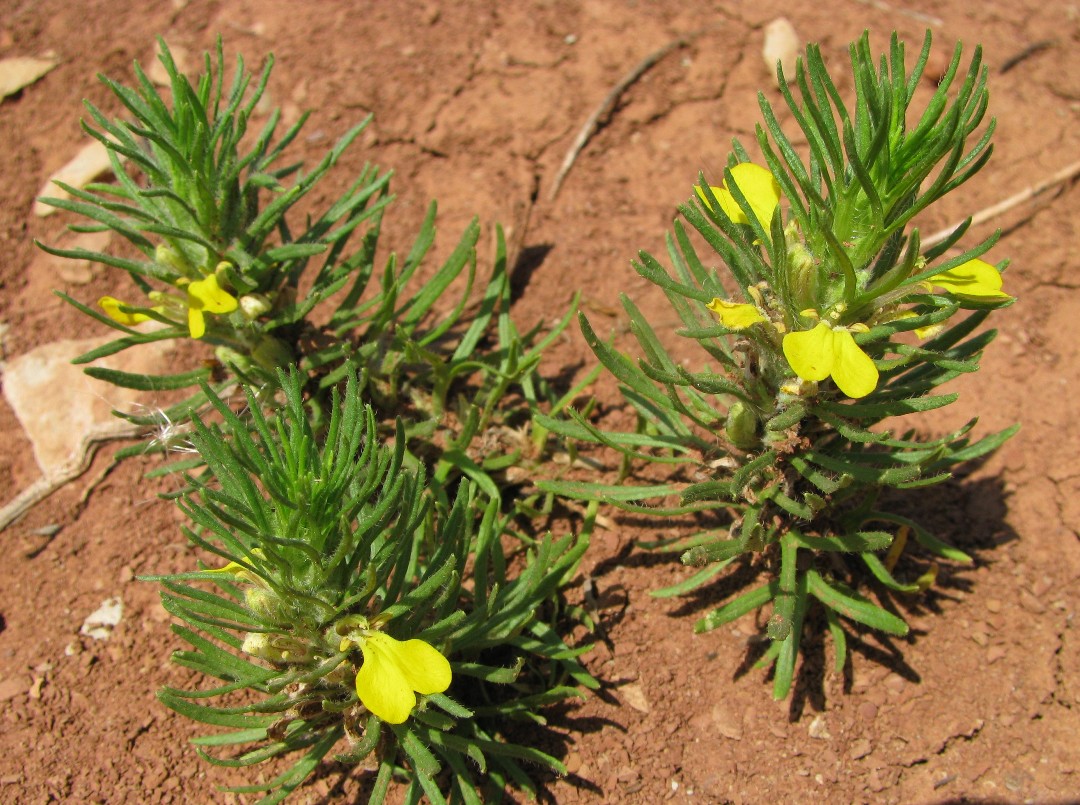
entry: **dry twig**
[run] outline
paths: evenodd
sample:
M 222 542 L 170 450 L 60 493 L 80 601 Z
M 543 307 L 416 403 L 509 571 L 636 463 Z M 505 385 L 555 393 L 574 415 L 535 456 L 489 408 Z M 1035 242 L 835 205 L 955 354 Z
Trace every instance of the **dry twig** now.
M 1068 182 L 1080 174 L 1080 160 L 1060 170 L 1048 178 L 998 203 L 979 211 L 971 217 L 971 226 L 978 225 L 998 216 L 1023 203 L 1061 184 Z M 930 247 L 947 239 L 962 222 L 958 222 L 923 239 L 922 243 L 924 247 Z
M 578 134 L 565 157 L 549 193 L 549 200 L 553 200 L 558 193 L 565 178 L 588 141 L 597 130 L 602 119 L 611 112 L 621 95 L 646 72 L 674 49 L 685 47 L 693 36 L 677 38 L 649 55 L 623 76 L 592 113 Z
M 108 441 L 134 438 L 142 431 L 141 427 L 134 425 L 118 428 L 116 423 L 108 422 L 104 428 L 92 429 L 84 435 L 75 454 L 70 461 L 45 475 L 24 489 L 13 499 L 0 509 L 0 533 L 34 506 L 87 471 L 98 445 Z

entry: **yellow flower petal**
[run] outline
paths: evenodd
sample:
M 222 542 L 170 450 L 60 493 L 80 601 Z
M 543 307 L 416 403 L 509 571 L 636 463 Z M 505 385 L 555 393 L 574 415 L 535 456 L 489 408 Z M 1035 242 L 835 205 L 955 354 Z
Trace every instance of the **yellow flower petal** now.
M 448 688 L 451 680 L 450 664 L 438 651 L 424 641 L 415 639 L 402 642 L 382 632 L 372 632 L 364 637 L 361 646 L 363 663 L 356 677 L 356 690 L 361 701 L 367 709 L 388 723 L 400 724 L 406 721 L 416 703 L 415 691 L 425 694 L 441 692 Z
M 213 313 L 227 313 L 236 310 L 238 304 L 238 300 L 220 287 L 216 275 L 210 274 L 205 279 L 189 283 L 186 287 L 188 298 L 189 307 L 197 307 Z
M 788 333 L 783 338 L 783 351 L 791 367 L 800 378 L 809 381 L 820 381 L 831 375 L 841 391 L 849 397 L 858 398 L 866 396 L 876 387 L 879 377 L 878 371 L 872 360 L 855 342 L 851 333 L 845 329 L 834 329 L 824 322 L 819 322 L 813 329 Z
M 405 723 L 416 703 L 416 698 L 394 656 L 392 645 L 397 642 L 385 634 L 376 632 L 366 637 L 361 645 L 363 663 L 356 677 L 357 695 L 366 708 L 384 721 L 395 724 Z
M 191 336 L 197 339 L 202 337 L 206 332 L 204 311 L 212 313 L 230 313 L 238 308 L 238 300 L 220 287 L 216 275 L 212 274 L 204 279 L 186 284 L 189 329 Z
M 188 307 L 188 323 L 190 336 L 195 339 L 199 339 L 203 337 L 206 329 L 205 322 L 205 316 L 200 308 L 192 307 Z
M 780 199 L 780 188 L 774 177 L 768 169 L 753 163 L 740 163 L 730 169 L 735 183 L 742 192 L 749 204 L 755 216 L 765 230 L 769 230 L 772 217 Z M 724 187 L 710 187 L 724 212 L 735 224 L 748 224 L 749 220 L 735 198 L 726 186 L 726 181 Z M 707 203 L 703 190 L 698 186 L 698 195 Z
M 252 566 L 246 562 L 241 563 L 234 561 L 230 561 L 224 566 L 217 568 L 206 568 L 201 572 L 216 574 L 230 574 L 241 580 L 259 582 L 258 577 L 251 572 Z M 260 558 L 265 558 L 265 554 L 261 548 L 253 548 L 251 553 Z
M 811 381 L 822 381 L 832 373 L 835 352 L 833 344 L 834 338 L 833 330 L 822 321 L 810 330 L 789 332 L 784 336 L 782 344 L 784 353 L 791 367 L 801 379 Z
M 119 323 L 126 326 L 132 326 L 136 324 L 150 320 L 150 317 L 145 314 L 134 312 L 126 312 L 120 308 L 129 306 L 125 303 L 110 296 L 103 296 L 98 300 L 98 304 L 102 309 L 110 318 Z
M 443 692 L 450 686 L 452 676 L 450 664 L 445 657 L 429 644 L 419 639 L 412 639 L 399 644 L 398 656 L 409 685 L 417 692 L 425 695 Z
M 755 305 L 746 303 L 733 303 L 719 298 L 715 298 L 705 306 L 718 316 L 722 325 L 730 330 L 741 330 L 759 322 L 766 322 L 766 318 Z
M 931 283 L 960 298 L 974 301 L 987 300 L 1005 300 L 1013 298 L 1001 291 L 1003 283 L 1000 272 L 994 266 L 979 259 L 974 259 L 928 279 Z
M 879 373 L 873 361 L 856 343 L 851 333 L 845 330 L 833 330 L 834 358 L 832 376 L 839 389 L 850 398 L 861 398 L 872 392 L 878 383 Z

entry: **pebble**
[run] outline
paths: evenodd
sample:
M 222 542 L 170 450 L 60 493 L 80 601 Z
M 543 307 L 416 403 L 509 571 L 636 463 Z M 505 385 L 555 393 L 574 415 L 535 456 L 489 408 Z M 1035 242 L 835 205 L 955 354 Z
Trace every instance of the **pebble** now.
M 856 739 L 851 745 L 849 751 L 850 756 L 854 761 L 865 757 L 871 754 L 873 750 L 871 742 L 867 739 Z
M 796 61 L 802 49 L 801 43 L 792 23 L 786 17 L 780 17 L 767 24 L 765 28 L 762 56 L 768 70 L 775 78 L 777 63 L 779 61 L 783 69 L 785 80 L 789 83 L 795 79 Z
M 878 706 L 872 702 L 867 701 L 859 705 L 858 710 L 859 719 L 868 723 L 874 721 L 878 712 Z
M 19 695 L 25 693 L 27 689 L 25 683 L 17 679 L 7 679 L 0 682 L 0 702 L 4 702 L 9 701 Z
M 577 751 L 570 751 L 567 756 L 564 764 L 568 773 L 571 774 L 576 774 L 580 769 L 582 765 L 582 757 Z
M 13 57 L 0 60 L 0 100 L 5 98 L 34 83 L 54 68 L 58 62 L 53 59 L 43 59 L 31 57 Z
M 1002 609 L 1002 602 L 998 599 L 991 599 L 986 602 L 986 608 L 989 612 L 994 613 L 999 613 Z
M 106 147 L 99 140 L 93 140 L 85 145 L 72 159 L 49 178 L 39 190 L 37 196 L 64 199 L 70 198 L 70 194 L 53 183 L 59 181 L 80 189 L 92 181 L 111 171 L 112 167 Z M 59 209 L 39 200 L 34 203 L 33 212 L 36 217 L 47 217 Z
M 906 683 L 903 677 L 895 673 L 890 673 L 885 680 L 885 685 L 889 692 L 894 694 L 898 694 L 902 692 L 906 684 Z
M 628 706 L 640 712 L 647 714 L 652 711 L 644 691 L 641 685 L 636 683 L 623 685 L 620 691 L 620 696 Z
M 111 636 L 112 630 L 121 621 L 123 612 L 123 601 L 118 597 L 114 597 L 105 600 L 98 609 L 86 617 L 79 632 L 96 640 L 104 640 Z
M 988 664 L 992 664 L 1005 657 L 1008 651 L 1002 646 L 993 646 L 987 650 L 986 660 Z
M 1045 612 L 1046 607 L 1040 600 L 1030 593 L 1026 591 L 1021 591 L 1019 598 L 1020 605 L 1026 610 L 1034 614 L 1041 614 Z
M 828 726 L 825 718 L 821 715 L 817 715 L 811 722 L 809 726 L 809 734 L 811 738 L 822 740 L 827 740 L 833 738 L 828 730 Z
M 1045 575 L 1032 584 L 1031 591 L 1034 596 L 1041 598 L 1055 586 L 1055 581 L 1048 576 Z

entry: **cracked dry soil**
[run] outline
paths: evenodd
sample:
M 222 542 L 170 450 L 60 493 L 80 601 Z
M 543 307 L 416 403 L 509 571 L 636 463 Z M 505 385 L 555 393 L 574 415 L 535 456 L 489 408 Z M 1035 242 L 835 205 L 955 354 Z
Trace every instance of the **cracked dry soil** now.
M 95 325 L 52 295 L 54 287 L 86 301 L 126 287 L 118 271 L 62 272 L 31 245 L 32 237 L 63 244 L 64 215 L 36 219 L 30 209 L 42 182 L 81 147 L 82 98 L 118 112 L 95 73 L 130 81 L 132 60 L 151 61 L 155 34 L 197 55 L 223 34 L 230 59 L 240 52 L 255 66 L 271 50 L 278 59 L 269 92 L 288 118 L 314 110 L 295 155 L 311 164 L 340 133 L 371 111 L 376 121 L 313 202 L 326 203 L 367 160 L 396 170 L 389 236 L 399 248 L 416 228 L 429 198 L 439 199 L 442 254 L 473 215 L 506 225 L 517 255 L 514 314 L 523 326 L 562 313 L 575 287 L 597 331 L 624 333 L 617 294 L 625 292 L 662 320 L 665 300 L 628 268 L 638 248 L 663 255 L 663 236 L 698 172 L 722 166 L 733 135 L 752 143 L 757 90 L 780 102 L 760 56 L 763 25 L 784 13 L 842 75 L 847 43 L 868 27 L 879 49 L 894 28 L 911 44 L 932 28 L 939 67 L 956 39 L 984 45 L 998 130 L 991 166 L 920 223 L 931 232 L 1023 189 L 1075 160 L 1080 142 L 1080 12 L 1076 3 L 1027 0 L 888 0 L 824 0 L 820 3 L 570 0 L 436 3 L 195 0 L 152 4 L 7 0 L 0 4 L 0 56 L 57 54 L 60 66 L 0 107 L 0 312 L 8 357 L 55 339 L 97 334 Z M 950 483 L 896 502 L 977 558 L 971 568 L 946 567 L 931 594 L 893 602 L 911 620 L 912 636 L 899 642 L 859 633 L 846 674 L 833 675 L 831 645 L 811 639 L 792 700 L 774 703 L 762 671 L 746 671 L 760 625 L 751 617 L 710 634 L 692 635 L 692 622 L 731 591 L 723 580 L 695 599 L 650 599 L 648 592 L 686 577 L 678 563 L 632 550 L 635 540 L 656 538 L 656 525 L 614 516 L 615 527 L 597 535 L 570 598 L 581 601 L 581 581 L 592 578 L 612 649 L 600 643 L 585 659 L 606 689 L 580 705 L 557 711 L 535 740 L 562 757 L 573 773 L 564 780 L 544 778 L 544 800 L 561 803 L 756 802 L 1068 802 L 1080 800 L 1080 636 L 1074 626 L 1080 559 L 1078 362 L 1076 268 L 1078 189 L 1065 185 L 971 232 L 972 241 L 999 225 L 1005 232 L 993 255 L 1014 260 L 1005 281 L 1019 303 L 993 317 L 1001 335 L 987 351 L 982 371 L 953 382 L 960 403 L 917 420 L 922 433 L 939 434 L 979 414 L 981 434 L 1022 420 L 1023 430 L 992 458 Z M 190 681 L 167 657 L 177 646 L 153 586 L 134 580 L 141 573 L 178 571 L 193 564 L 172 505 L 154 498 L 169 485 L 139 480 L 152 463 L 131 460 L 106 476 L 83 501 L 88 480 L 102 477 L 113 448 L 105 448 L 85 478 L 55 495 L 2 535 L 5 557 L 0 573 L 0 800 L 15 803 L 167 803 L 252 801 L 215 788 L 249 779 L 202 763 L 185 741 L 200 730 L 156 704 L 153 690 Z M 579 157 L 554 201 L 548 195 L 564 155 L 584 121 L 626 71 L 670 41 L 693 33 L 628 88 Z M 7 500 L 38 476 L 32 455 L 11 410 L 0 403 L 0 480 Z M 365 778 L 332 766 L 294 795 L 297 803 L 365 802 Z M 83 618 L 113 594 L 124 599 L 124 618 L 107 642 L 78 635 Z M 578 332 L 570 332 L 543 367 L 550 375 L 593 363 Z M 606 378 L 595 389 L 603 407 L 618 400 Z

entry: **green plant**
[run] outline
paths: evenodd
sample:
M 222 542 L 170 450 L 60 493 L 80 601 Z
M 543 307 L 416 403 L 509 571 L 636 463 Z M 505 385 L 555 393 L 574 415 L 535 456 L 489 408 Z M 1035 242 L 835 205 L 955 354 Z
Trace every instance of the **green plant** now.
M 515 462 L 539 459 L 546 434 L 530 432 L 530 411 L 555 399 L 536 372 L 543 350 L 573 318 L 573 310 L 546 335 L 537 328 L 521 334 L 508 316 L 510 290 L 502 232 L 498 230 L 495 266 L 476 300 L 478 223 L 472 221 L 447 259 L 421 283 L 417 274 L 434 244 L 436 207 L 433 202 L 405 259 L 391 253 L 380 270 L 378 252 L 383 217 L 391 203 L 390 176 L 369 164 L 330 207 L 297 223 L 301 205 L 367 125 L 367 120 L 348 131 L 310 173 L 294 163 L 280 164 L 305 123 L 306 114 L 275 141 L 280 115 L 276 109 L 249 146 L 249 127 L 270 78 L 271 57 L 255 81 L 240 58 L 231 84 L 225 88 L 223 47 L 219 39 L 215 60 L 205 54 L 203 73 L 194 82 L 179 72 L 164 41 L 160 56 L 170 81 L 169 103 L 136 63 L 137 87 L 128 87 L 102 76 L 129 116 L 114 122 L 91 103 L 85 130 L 107 147 L 118 183 L 65 188 L 74 198 L 42 200 L 92 221 L 73 229 L 115 231 L 142 255 L 138 258 L 79 249 L 41 248 L 60 256 L 91 260 L 127 272 L 145 301 L 127 302 L 104 295 L 95 309 L 60 293 L 73 306 L 121 334 L 76 360 L 84 364 L 146 342 L 192 339 L 215 347 L 213 362 L 195 354 L 192 368 L 170 374 L 143 375 L 90 365 L 86 371 L 94 377 L 134 389 L 190 389 L 189 396 L 162 412 L 117 414 L 146 427 L 153 438 L 119 455 L 164 450 L 183 442 L 188 418 L 208 404 L 201 383 L 221 392 L 239 380 L 258 390 L 258 404 L 274 406 L 279 369 L 297 365 L 315 424 L 322 422 L 327 396 L 354 364 L 360 368 L 360 384 L 383 424 L 399 416 L 405 421 L 410 452 L 434 467 L 434 483 L 468 474 L 491 496 L 498 496 L 496 476 Z
M 162 689 L 159 699 L 184 716 L 229 730 L 194 740 L 204 758 L 223 766 L 248 766 L 285 755 L 297 758 L 288 769 L 267 783 L 233 790 L 266 793 L 265 802 L 278 802 L 303 782 L 329 753 L 348 763 L 370 762 L 376 766 L 372 803 L 382 802 L 394 774 L 407 781 L 406 800 L 480 802 L 481 782 L 535 789 L 520 763 L 539 764 L 564 774 L 561 762 L 535 748 L 503 740 L 502 731 L 513 721 L 544 723 L 539 709 L 597 684 L 575 659 L 584 649 L 569 649 L 553 626 L 559 589 L 571 577 L 588 542 L 583 536 L 545 537 L 511 562 L 501 539 L 508 524 L 497 499 L 477 495 L 471 482 L 461 482 L 448 506 L 428 491 L 424 470 L 406 468 L 403 427 L 389 446 L 380 444 L 376 420 L 351 372 L 341 400 L 331 394 L 329 418 L 322 438 L 313 429 L 302 393 L 302 372 L 278 376 L 285 399 L 277 415 L 265 417 L 250 390 L 251 422 L 241 419 L 208 388 L 203 388 L 222 423 L 209 424 L 196 417 L 191 441 L 209 469 L 178 502 L 192 525 L 184 530 L 191 542 L 209 553 L 213 567 L 159 578 L 165 608 L 181 622 L 173 630 L 192 647 L 174 654 L 175 661 L 222 682 L 212 689 Z
M 634 269 L 664 291 L 685 326 L 678 334 L 700 348 L 706 360 L 693 372 L 671 355 L 647 317 L 624 295 L 623 304 L 644 357 L 636 361 L 602 340 L 583 315 L 579 323 L 601 363 L 616 377 L 639 422 L 635 432 L 606 432 L 580 415 L 539 421 L 566 437 L 614 448 L 626 458 L 673 466 L 672 482 L 647 487 L 563 481 L 542 484 L 546 490 L 609 503 L 637 512 L 702 522 L 705 529 L 683 540 L 650 547 L 681 552 L 684 563 L 701 569 L 685 581 L 656 595 L 683 594 L 708 582 L 734 561 L 755 562 L 768 579 L 697 621 L 696 631 L 707 631 L 771 603 L 773 609 L 765 630 L 771 643 L 758 666 L 775 665 L 774 696 L 782 699 L 790 690 L 808 611 L 818 602 L 836 646 L 837 669 L 846 663 L 845 620 L 898 636 L 909 630 L 898 615 L 873 603 L 860 588 L 877 585 L 900 594 L 916 593 L 934 581 L 936 564 L 914 579 L 897 578 L 894 564 L 909 535 L 931 556 L 964 563 L 972 560 L 913 521 L 879 505 L 883 488 L 916 489 L 948 480 L 952 467 L 994 451 L 1016 428 L 972 441 L 974 421 L 938 439 L 919 439 L 913 429 L 896 435 L 893 418 L 946 406 L 958 397 L 937 388 L 960 374 L 977 371 L 982 350 L 996 333 L 977 330 L 991 310 L 1014 301 L 1002 291 L 1001 269 L 979 259 L 997 242 L 997 234 L 958 254 L 952 250 L 971 224 L 965 221 L 941 243 L 923 249 L 913 218 L 978 172 L 990 155 L 993 124 L 982 126 L 987 104 L 986 77 L 979 48 L 963 72 L 960 45 L 926 108 L 912 119 L 911 106 L 931 50 L 929 33 L 911 72 L 905 67 L 905 48 L 894 34 L 887 55 L 875 60 L 866 34 L 850 48 L 855 84 L 855 109 L 848 110 L 815 45 L 808 47 L 796 70 L 793 91 L 779 74 L 785 103 L 809 146 L 805 160 L 784 132 L 768 100 L 758 95 L 765 123 L 756 130 L 763 167 L 737 141 L 721 186 L 710 186 L 702 176 L 693 202 L 680 207 L 681 215 L 723 262 L 739 290 L 733 297 L 700 257 L 685 226 L 677 220 L 667 246 L 673 272 L 644 251 Z

